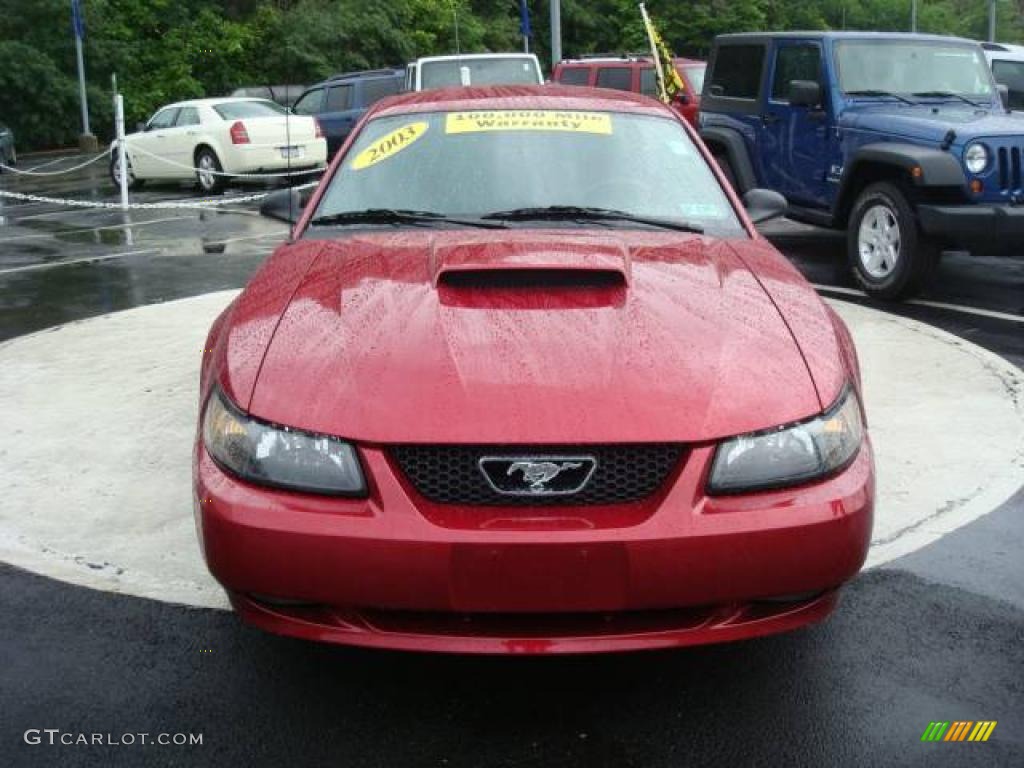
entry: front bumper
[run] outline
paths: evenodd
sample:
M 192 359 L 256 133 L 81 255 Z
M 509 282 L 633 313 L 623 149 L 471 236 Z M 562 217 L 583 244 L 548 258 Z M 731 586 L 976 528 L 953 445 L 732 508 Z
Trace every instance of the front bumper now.
M 271 631 L 324 641 L 391 648 L 488 653 L 590 652 L 677 646 L 739 639 L 792 629 L 825 617 L 835 604 L 834 589 L 857 573 L 866 555 L 872 529 L 874 478 L 870 445 L 866 440 L 856 460 L 838 476 L 800 488 L 730 497 L 705 497 L 702 490 L 711 447 L 692 449 L 665 489 L 618 518 L 606 508 L 493 508 L 444 514 L 419 497 L 400 476 L 382 449 L 361 448 L 361 458 L 371 480 L 370 499 L 331 499 L 257 488 L 221 472 L 201 446 L 196 446 L 195 482 L 197 520 L 206 561 L 244 619 Z M 629 519 L 628 524 L 602 525 L 602 519 Z
M 963 247 L 988 254 L 1021 253 L 1021 240 L 1024 236 L 1024 205 L 980 203 L 972 205 L 940 205 L 922 204 L 918 206 L 918 217 L 922 229 L 926 234 Z

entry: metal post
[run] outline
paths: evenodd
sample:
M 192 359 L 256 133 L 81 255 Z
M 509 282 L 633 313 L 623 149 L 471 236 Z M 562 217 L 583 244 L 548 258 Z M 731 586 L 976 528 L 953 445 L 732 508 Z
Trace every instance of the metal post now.
M 989 0 L 989 13 L 988 36 L 988 42 L 995 42 L 996 36 L 996 0 Z
M 115 103 L 115 126 L 117 141 L 118 162 L 120 170 L 119 179 L 121 204 L 122 210 L 128 210 L 128 183 L 127 160 L 125 148 L 125 132 L 123 102 L 123 96 L 118 92 Z
M 917 33 L 917 0 L 912 0 L 911 13 L 911 27 L 910 31 L 913 33 Z
M 552 68 L 560 62 L 562 58 L 561 31 L 560 16 L 560 0 L 550 0 L 551 51 L 552 63 Z
M 83 54 L 81 37 L 76 34 L 75 38 L 80 97 L 81 115 L 83 130 L 83 135 L 91 135 L 89 120 L 85 79 Z

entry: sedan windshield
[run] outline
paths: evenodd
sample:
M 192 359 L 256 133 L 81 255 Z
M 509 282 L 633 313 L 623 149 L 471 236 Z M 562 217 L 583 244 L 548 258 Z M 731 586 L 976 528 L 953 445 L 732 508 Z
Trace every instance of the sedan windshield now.
M 841 89 L 848 94 L 872 95 L 876 93 L 931 95 L 948 93 L 991 99 L 993 92 L 992 77 L 981 50 L 975 45 L 938 42 L 900 40 L 843 40 L 836 44 L 835 60 Z
M 682 126 L 673 119 L 620 113 L 543 110 L 517 110 L 411 114 L 375 119 L 366 125 L 331 181 L 313 221 L 345 220 L 342 214 L 371 210 L 410 211 L 456 218 L 488 217 L 489 221 L 527 222 L 556 226 L 587 220 L 588 225 L 631 227 L 658 226 L 653 220 L 711 233 L 743 236 L 743 229 L 713 173 Z

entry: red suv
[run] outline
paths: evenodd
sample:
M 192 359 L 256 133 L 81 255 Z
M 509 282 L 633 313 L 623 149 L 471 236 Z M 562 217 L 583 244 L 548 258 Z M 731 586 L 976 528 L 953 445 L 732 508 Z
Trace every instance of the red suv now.
M 604 54 L 574 59 L 567 59 L 556 64 L 551 81 L 566 85 L 576 85 L 615 89 L 640 93 L 657 98 L 656 78 L 651 56 L 638 55 L 608 56 Z M 698 112 L 706 65 L 703 61 L 676 57 L 674 61 L 676 68 L 684 82 L 686 90 L 672 105 L 690 124 L 695 126 Z

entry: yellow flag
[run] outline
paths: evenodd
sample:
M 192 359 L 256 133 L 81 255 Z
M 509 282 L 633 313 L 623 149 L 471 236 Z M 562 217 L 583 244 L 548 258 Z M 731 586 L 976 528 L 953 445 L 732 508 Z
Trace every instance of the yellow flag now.
M 685 85 L 674 65 L 674 57 L 653 23 L 642 2 L 639 6 L 650 44 L 657 77 L 659 98 L 666 104 L 671 103 L 677 96 L 685 90 Z

